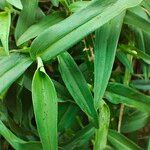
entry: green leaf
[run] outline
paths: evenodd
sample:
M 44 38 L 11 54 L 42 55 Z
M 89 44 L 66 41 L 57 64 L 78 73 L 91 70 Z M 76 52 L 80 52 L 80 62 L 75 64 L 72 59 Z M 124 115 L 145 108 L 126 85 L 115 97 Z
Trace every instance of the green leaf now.
M 106 98 L 113 103 L 117 104 L 122 103 L 128 106 L 133 107 L 134 107 L 140 110 L 140 111 L 147 112 L 149 113 L 150 111 L 149 106 L 150 108 L 150 96 L 148 96 L 137 91 L 132 88 L 129 87 L 122 84 L 116 83 L 109 83 L 107 87 Z
M 95 130 L 94 129 L 90 123 L 89 125 L 88 125 L 81 130 L 76 133 L 74 137 L 67 142 L 62 145 L 63 148 L 66 149 L 70 149 L 72 150 L 76 148 L 77 147 L 79 147 L 83 145 L 87 142 L 88 142 L 91 137 L 94 133 Z
M 120 46 L 121 50 L 125 51 L 125 52 L 130 54 L 137 58 L 138 58 L 142 59 L 145 63 L 150 64 L 150 55 L 149 55 L 138 49 L 136 47 L 124 45 L 125 44 L 121 44 Z
M 0 135 L 2 135 L 11 145 L 14 149 L 19 150 L 30 150 L 32 147 L 32 150 L 42 150 L 41 143 L 39 142 L 33 141 L 27 142 L 19 138 L 15 135 L 5 126 L 1 120 L 0 121 Z
M 5 1 L 7 0 L 0 0 L 0 9 L 5 10 L 6 6 L 7 7 L 9 8 L 9 4 Z
M 147 15 L 145 11 L 140 7 L 134 7 L 136 8 L 132 8 L 128 10 L 124 20 L 124 23 L 130 25 L 137 27 L 135 28 L 140 28 L 141 30 L 146 32 L 149 33 L 150 33 L 150 27 L 149 29 L 150 24 L 150 20 Z
M 71 3 L 69 6 L 69 8 L 71 12 L 75 12 L 80 10 L 84 8 L 90 4 L 90 1 L 76 1 L 78 2 Z
M 37 125 L 38 132 L 40 137 L 43 148 L 43 150 L 48 150 L 46 149 L 52 150 L 56 150 L 57 148 L 57 105 L 57 97 L 55 89 L 53 84 L 51 80 L 47 74 L 46 73 L 43 66 L 42 62 L 40 58 L 38 58 L 38 68 L 35 73 L 33 78 L 32 85 L 32 94 L 33 106 L 34 110 L 35 118 Z
M 57 7 L 58 7 L 59 4 L 59 0 L 50 0 L 53 5 Z
M 131 73 L 133 73 L 133 69 L 132 65 L 127 57 L 123 52 L 119 51 L 117 51 L 116 55 L 119 60 L 130 72 Z
M 130 85 L 135 88 L 142 90 L 150 90 L 150 80 L 133 80 Z
M 113 130 L 109 130 L 108 139 L 108 140 L 115 148 L 115 150 L 124 150 L 122 149 L 127 150 L 142 150 L 142 148 L 141 148 L 129 139 L 124 136 L 121 134 L 120 134 L 117 132 Z
M 9 34 L 11 19 L 11 15 L 9 11 L 5 12 L 0 12 L 0 39 L 4 48 L 5 51 L 8 56 L 9 53 L 9 49 L 8 42 Z
M 46 30 L 35 39 L 31 46 L 31 57 L 35 60 L 36 56 L 40 56 L 44 61 L 48 61 L 62 52 L 68 49 L 74 45 L 76 43 L 92 32 L 94 31 L 121 13 L 128 8 L 133 7 L 140 4 L 142 0 L 130 1 L 132 0 L 103 0 L 101 1 L 98 0 L 91 2 L 88 6 L 83 9 L 82 10 L 75 13 L 63 21 L 53 26 Z
M 79 110 L 79 109 L 76 105 L 72 104 L 70 104 L 65 112 L 61 118 L 58 124 L 59 131 L 63 132 L 64 131 L 68 129 L 68 127 L 69 129 L 71 125 L 75 120 L 75 116 L 76 118 L 77 113 Z
M 0 74 L 0 94 L 1 94 L 10 87 L 11 84 L 22 75 L 25 70 L 31 65 L 32 61 L 30 58 L 24 55 L 16 53 L 12 53 L 14 54 L 10 54 L 10 56 L 6 56 L 0 57 L 0 67 L 1 65 Z
M 21 36 L 18 40 L 17 43 L 17 45 L 20 45 L 27 41 L 36 37 L 37 36 L 46 29 L 55 24 L 63 20 L 64 19 L 64 15 L 63 14 L 59 12 L 56 12 L 43 18 L 37 23 L 29 27 Z
M 22 0 L 7 0 L 7 2 L 8 2 L 17 8 L 22 9 L 23 7 L 21 1 Z
M 95 51 L 94 66 L 94 96 L 95 106 L 98 107 L 101 100 L 103 96 L 107 86 L 111 73 L 115 57 L 117 45 L 119 38 L 120 33 L 123 21 L 124 13 L 121 14 L 106 24 L 96 31 Z
M 18 40 L 18 39 L 28 28 L 29 27 L 35 22 L 36 14 L 36 12 L 38 8 L 38 0 L 32 0 L 32 2 L 28 0 L 24 0 L 22 1 L 23 7 L 23 8 L 20 14 L 18 19 L 16 28 L 15 29 L 15 39 Z
M 126 133 L 133 132 L 142 128 L 148 124 L 150 119 L 150 114 L 146 112 L 142 113 L 144 112 L 141 112 L 137 111 L 127 116 L 124 116 L 124 117 L 121 128 L 121 132 Z
M 71 56 L 66 52 L 58 56 L 59 64 L 59 69 L 63 80 L 68 90 L 74 99 L 75 101 L 79 106 L 82 110 L 83 111 L 88 115 L 96 127 L 98 127 L 98 115 L 95 108 L 94 107 L 94 103 L 92 95 L 87 85 L 86 81 L 78 67 Z
M 109 125 L 110 119 L 110 113 L 109 108 L 106 103 L 103 103 L 101 107 L 98 109 L 100 110 L 99 115 L 99 121 L 100 127 L 98 130 L 97 128 L 95 132 L 96 136 L 95 134 L 95 139 L 94 150 L 98 150 L 103 149 L 101 150 L 105 149 L 107 142 L 107 137 Z

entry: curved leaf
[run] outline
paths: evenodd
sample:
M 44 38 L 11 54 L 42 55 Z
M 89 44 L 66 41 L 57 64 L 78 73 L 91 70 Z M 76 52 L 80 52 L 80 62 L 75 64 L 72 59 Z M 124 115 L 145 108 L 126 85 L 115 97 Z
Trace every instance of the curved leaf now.
M 27 68 L 31 65 L 32 61 L 30 58 L 25 55 L 20 54 L 16 53 L 12 53 L 14 54 L 10 54 L 10 56 L 8 56 L 0 57 L 0 67 L 1 65 L 0 74 L 0 94 L 6 90 L 14 81 L 20 77 Z
M 35 118 L 37 125 L 38 132 L 40 137 L 43 148 L 43 150 L 48 150 L 46 149 L 53 150 L 57 150 L 57 97 L 55 89 L 53 84 L 51 80 L 45 71 L 41 61 L 39 57 L 38 60 L 38 68 L 35 73 L 33 78 L 32 85 L 32 94 L 33 106 L 34 110 Z
M 130 7 L 133 7 L 140 4 L 143 0 L 135 0 L 137 1 L 131 0 L 103 0 L 101 1 L 98 0 L 94 1 L 82 10 L 75 13 L 63 21 L 53 26 L 46 30 L 34 40 L 31 46 L 31 57 L 35 60 L 36 56 L 40 56 L 44 61 L 47 61 L 51 59 L 72 46 L 83 38 L 87 35 L 94 31 L 112 19 L 121 13 L 125 10 Z
M 98 115 L 95 108 L 94 107 L 94 103 L 92 95 L 82 74 L 78 67 L 71 56 L 66 52 L 58 56 L 59 64 L 59 69 L 63 80 L 68 89 L 68 90 L 76 102 L 79 106 L 90 118 L 97 128 L 98 126 Z

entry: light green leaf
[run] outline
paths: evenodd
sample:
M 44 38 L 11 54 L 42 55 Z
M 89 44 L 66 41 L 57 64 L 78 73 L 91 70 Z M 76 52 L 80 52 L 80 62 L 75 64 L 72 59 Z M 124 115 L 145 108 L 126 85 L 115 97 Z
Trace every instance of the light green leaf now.
M 32 2 L 29 0 L 24 0 L 22 1 L 23 7 L 23 8 L 19 16 L 15 30 L 15 39 L 18 40 L 18 39 L 28 28 L 30 26 L 35 22 L 36 14 L 36 12 L 38 8 L 38 0 L 32 0 Z
M 11 15 L 9 11 L 5 12 L 0 12 L 0 39 L 4 48 L 5 51 L 8 56 L 9 53 L 9 48 L 8 43 L 9 35 L 10 27 L 11 19 Z
M 53 150 L 57 150 L 57 126 L 57 97 L 55 89 L 53 84 L 51 80 L 47 74 L 46 73 L 43 66 L 42 62 L 40 58 L 38 58 L 38 68 L 35 73 L 33 78 L 32 85 L 32 94 L 33 106 L 34 110 L 35 118 L 37 125 L 38 132 L 40 137 L 43 148 L 43 150 L 48 150 L 46 149 Z
M 108 140 L 115 148 L 115 150 L 124 150 L 122 149 L 127 150 L 142 150 L 142 148 L 141 148 L 129 139 L 124 136 L 121 134 L 120 134 L 117 132 L 113 130 L 109 130 L 108 139 Z
M 95 138 L 94 150 L 101 150 L 105 149 L 107 142 L 107 137 L 109 125 L 110 119 L 110 113 L 109 108 L 106 103 L 103 103 L 101 107 L 98 109 L 100 110 L 99 115 L 99 121 L 100 127 L 101 128 L 97 129 L 96 128 L 95 135 L 96 133 Z
M 22 9 L 23 7 L 21 1 L 22 0 L 7 0 L 7 2 L 8 2 L 17 8 Z
M 131 0 L 103 0 L 101 1 L 97 0 L 95 1 L 94 1 L 82 10 L 75 13 L 63 21 L 53 26 L 46 30 L 35 39 L 31 46 L 31 57 L 35 59 L 37 55 L 38 56 L 42 56 L 40 57 L 45 61 L 49 60 L 56 56 L 62 52 L 68 49 L 76 43 L 92 32 L 94 31 L 121 13 L 128 8 L 133 7 L 140 4 L 143 0 L 135 0 L 137 1 Z
M 86 81 L 78 67 L 71 56 L 66 52 L 58 56 L 59 64 L 59 69 L 63 80 L 65 84 L 68 89 L 68 90 L 76 102 L 82 110 L 83 111 L 88 115 L 96 127 L 98 127 L 98 115 L 95 108 L 94 107 L 94 103 L 92 95 L 87 85 Z
M 101 100 L 103 96 L 107 86 L 111 73 L 115 57 L 117 45 L 119 38 L 120 33 L 123 21 L 124 13 L 116 17 L 112 20 L 100 28 L 96 31 L 95 52 L 94 63 L 94 98 L 95 106 L 98 107 Z
M 17 43 L 17 45 L 20 45 L 27 41 L 36 37 L 37 36 L 46 29 L 51 26 L 63 20 L 64 19 L 64 15 L 63 14 L 59 12 L 56 12 L 43 18 L 37 23 L 29 27 L 21 36 L 18 40 Z
M 128 10 L 124 20 L 125 25 L 126 24 L 135 26 L 136 28 L 140 28 L 141 30 L 146 32 L 150 34 L 150 27 L 149 29 L 150 25 L 150 20 L 147 15 L 145 11 L 140 7 L 134 7 L 136 8 L 132 8 Z
M 148 96 L 135 90 L 134 89 L 129 87 L 122 84 L 116 83 L 109 83 L 107 87 L 106 98 L 113 103 L 117 104 L 122 103 L 130 107 L 133 107 L 139 109 L 140 111 L 147 112 L 149 113 L 150 111 L 149 106 L 150 108 L 150 96 Z
M 53 5 L 57 7 L 58 7 L 59 4 L 59 0 L 50 0 Z
M 0 74 L 0 94 L 1 94 L 10 87 L 11 84 L 22 75 L 25 70 L 31 65 L 32 61 L 30 58 L 24 55 L 16 53 L 12 53 L 14 54 L 10 54 L 10 56 L 6 56 L 0 57 L 0 67 L 1 65 Z

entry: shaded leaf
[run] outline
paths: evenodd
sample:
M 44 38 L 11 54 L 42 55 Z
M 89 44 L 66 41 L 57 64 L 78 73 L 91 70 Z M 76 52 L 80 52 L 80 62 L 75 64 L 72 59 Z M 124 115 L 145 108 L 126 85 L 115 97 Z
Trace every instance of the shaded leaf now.
M 59 64 L 59 69 L 63 80 L 68 90 L 74 99 L 75 101 L 79 106 L 90 118 L 97 128 L 98 126 L 98 116 L 95 108 L 94 107 L 94 103 L 92 95 L 82 74 L 78 67 L 71 56 L 66 52 L 58 56 Z
M 120 134 L 117 132 L 113 130 L 109 130 L 108 139 L 111 144 L 115 147 L 115 150 L 123 150 L 121 149 L 130 150 L 142 150 L 142 148 L 141 148 L 129 139 L 124 136 L 121 134 Z

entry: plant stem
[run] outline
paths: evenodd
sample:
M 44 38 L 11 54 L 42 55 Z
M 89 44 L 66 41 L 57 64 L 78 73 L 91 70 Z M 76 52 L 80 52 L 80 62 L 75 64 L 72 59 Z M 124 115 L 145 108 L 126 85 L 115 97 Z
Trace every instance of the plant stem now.
M 119 134 L 120 133 L 122 120 L 123 118 L 124 111 L 125 107 L 123 103 L 122 105 L 121 103 L 119 116 L 118 129 Z M 126 68 L 125 71 L 124 79 L 123 84 L 128 86 L 131 79 L 131 75 L 129 70 Z M 131 55 L 127 54 L 127 56 L 130 62 L 132 63 L 132 59 L 133 57 Z

